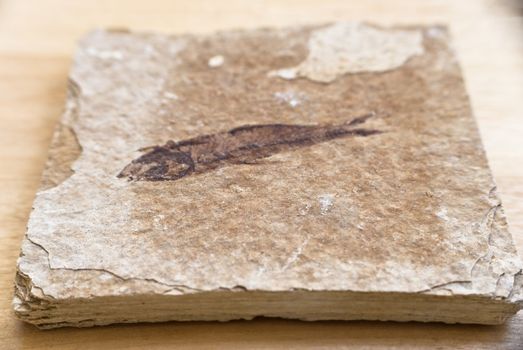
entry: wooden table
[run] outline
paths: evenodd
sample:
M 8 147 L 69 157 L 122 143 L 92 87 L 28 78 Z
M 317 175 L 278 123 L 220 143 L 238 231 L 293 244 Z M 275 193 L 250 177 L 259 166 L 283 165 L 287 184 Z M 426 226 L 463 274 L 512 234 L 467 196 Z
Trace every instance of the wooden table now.
M 53 127 L 60 115 L 64 100 L 67 73 L 77 39 L 87 31 L 96 27 L 122 27 L 169 32 L 207 32 L 218 29 L 276 26 L 347 19 L 368 20 L 380 23 L 450 23 L 458 54 L 462 63 L 474 109 L 517 245 L 523 251 L 523 4 L 520 0 L 423 1 L 419 0 L 371 1 L 292 0 L 278 1 L 146 0 L 95 1 L 89 0 L 0 0 L 0 344 L 1 349 L 84 349 L 251 348 L 287 349 L 292 348 L 361 348 L 380 349 L 401 348 L 476 349 L 523 349 L 523 312 L 504 325 L 497 327 L 435 324 L 360 322 L 306 322 L 265 319 L 224 323 L 174 323 L 116 326 L 88 329 L 62 329 L 51 331 L 40 331 L 16 320 L 10 311 L 16 260 L 33 198 L 38 185 Z

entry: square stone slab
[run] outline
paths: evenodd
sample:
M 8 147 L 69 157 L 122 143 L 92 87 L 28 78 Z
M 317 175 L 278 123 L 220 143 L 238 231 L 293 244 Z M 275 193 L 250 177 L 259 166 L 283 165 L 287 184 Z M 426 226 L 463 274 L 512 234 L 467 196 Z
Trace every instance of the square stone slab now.
M 65 113 L 55 132 L 40 190 L 36 195 L 18 265 L 14 306 L 17 316 L 42 328 L 176 320 L 233 320 L 263 316 L 318 320 L 364 320 L 431 321 L 498 324 L 519 310 L 523 296 L 521 268 L 472 114 L 459 67 L 444 26 L 387 28 L 364 23 L 340 23 L 316 26 L 224 32 L 207 36 L 173 35 L 95 30 L 81 41 L 70 76 Z

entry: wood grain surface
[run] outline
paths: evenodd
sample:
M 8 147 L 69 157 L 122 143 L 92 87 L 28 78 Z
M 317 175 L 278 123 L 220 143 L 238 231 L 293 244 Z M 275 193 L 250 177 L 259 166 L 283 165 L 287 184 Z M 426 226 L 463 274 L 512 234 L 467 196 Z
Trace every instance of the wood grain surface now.
M 60 116 L 65 96 L 66 79 L 76 40 L 88 30 L 98 27 L 128 27 L 132 29 L 179 33 L 184 32 L 206 33 L 214 30 L 328 22 L 336 20 L 367 20 L 380 23 L 441 23 L 450 25 L 487 152 L 518 248 L 523 251 L 523 75 L 523 2 L 519 0 L 473 0 L 463 1 L 441 0 L 348 1 L 340 0 L 230 1 L 194 0 L 188 1 L 150 0 L 146 1 L 40 0 L 0 0 L 0 349 L 143 349 L 192 348 L 290 349 L 294 348 L 349 349 L 523 349 L 523 316 L 521 312 L 505 325 L 500 327 L 411 323 L 349 322 L 305 322 L 269 319 L 223 323 L 171 323 L 116 326 L 87 329 L 63 329 L 42 332 L 15 319 L 11 307 L 16 259 L 33 198 L 38 185 L 54 125 Z

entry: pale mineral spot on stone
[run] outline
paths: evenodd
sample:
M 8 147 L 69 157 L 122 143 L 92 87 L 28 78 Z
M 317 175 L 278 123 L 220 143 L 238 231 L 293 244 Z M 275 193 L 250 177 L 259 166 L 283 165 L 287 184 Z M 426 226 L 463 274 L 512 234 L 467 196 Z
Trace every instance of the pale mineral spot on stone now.
M 420 30 L 402 30 L 398 29 L 388 30 L 357 22 L 341 22 L 316 31 L 312 33 L 308 43 L 309 53 L 305 61 L 295 67 L 280 69 L 269 73 L 270 76 L 277 76 L 289 80 L 298 77 L 304 77 L 314 81 L 326 83 L 332 82 L 338 77 L 348 73 L 381 72 L 397 68 L 404 64 L 409 58 L 423 53 L 422 34 Z
M 294 108 L 301 104 L 304 98 L 304 96 L 296 93 L 292 91 L 288 91 L 284 92 L 275 92 L 274 97 L 278 100 L 287 103 L 290 107 Z
M 447 209 L 443 207 L 436 213 L 436 216 L 445 221 L 448 221 L 449 219 L 448 214 L 447 216 L 448 211 Z
M 217 55 L 212 57 L 208 60 L 208 66 L 212 68 L 216 68 L 221 66 L 223 65 L 225 60 L 223 56 L 221 55 Z
M 178 95 L 174 93 L 169 91 L 165 91 L 164 94 L 164 96 L 168 99 L 174 100 L 178 100 L 179 99 Z
M 287 80 L 291 80 L 296 78 L 297 77 L 297 73 L 296 69 L 290 68 L 288 69 L 281 69 L 274 71 L 269 72 L 268 75 L 270 77 L 276 76 Z
M 330 211 L 334 204 L 335 195 L 333 194 L 324 194 L 319 196 L 320 212 L 323 215 L 327 214 Z
M 150 57 L 156 54 L 156 51 L 152 45 L 147 45 L 144 47 L 144 51 L 145 55 Z

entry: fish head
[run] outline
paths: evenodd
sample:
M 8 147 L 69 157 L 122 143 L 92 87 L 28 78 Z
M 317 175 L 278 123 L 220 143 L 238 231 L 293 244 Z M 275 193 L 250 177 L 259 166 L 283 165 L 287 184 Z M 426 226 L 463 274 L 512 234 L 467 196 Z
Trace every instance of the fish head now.
M 130 180 L 165 181 L 179 179 L 195 171 L 194 162 L 190 153 L 171 149 L 170 147 L 156 146 L 150 151 L 134 160 L 123 169 L 116 177 L 127 178 Z

